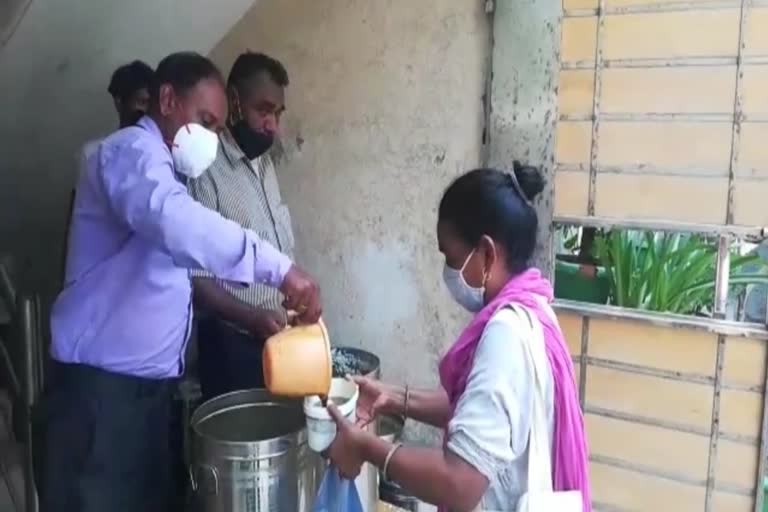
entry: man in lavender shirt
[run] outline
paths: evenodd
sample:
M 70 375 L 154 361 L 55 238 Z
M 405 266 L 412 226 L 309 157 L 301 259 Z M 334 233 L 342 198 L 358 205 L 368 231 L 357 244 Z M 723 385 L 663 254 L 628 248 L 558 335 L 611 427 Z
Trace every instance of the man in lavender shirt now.
M 280 252 L 254 234 L 194 201 L 180 180 L 169 143 L 187 123 L 197 123 L 214 132 L 222 129 L 228 112 L 222 75 L 208 59 L 193 53 L 177 53 L 162 60 L 157 69 L 149 113 L 134 126 L 127 127 L 106 138 L 89 161 L 78 183 L 67 259 L 65 287 L 54 304 L 51 319 L 53 363 L 42 402 L 37 412 L 38 480 L 41 512 L 159 512 L 167 510 L 169 483 L 168 431 L 172 381 L 183 372 L 183 357 L 192 319 L 190 269 L 205 269 L 220 278 L 239 283 L 261 283 L 280 289 L 286 298 L 286 308 L 299 312 L 302 321 L 315 322 L 321 313 L 316 283 Z

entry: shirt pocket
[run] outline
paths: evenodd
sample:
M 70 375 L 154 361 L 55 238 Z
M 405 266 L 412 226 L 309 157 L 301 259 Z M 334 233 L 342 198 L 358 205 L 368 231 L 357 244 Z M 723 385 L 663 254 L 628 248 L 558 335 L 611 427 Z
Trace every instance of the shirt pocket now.
M 287 255 L 292 256 L 295 246 L 295 241 L 292 229 L 292 225 L 291 216 L 288 207 L 283 204 L 279 204 L 274 212 L 275 218 L 276 230 L 282 251 Z

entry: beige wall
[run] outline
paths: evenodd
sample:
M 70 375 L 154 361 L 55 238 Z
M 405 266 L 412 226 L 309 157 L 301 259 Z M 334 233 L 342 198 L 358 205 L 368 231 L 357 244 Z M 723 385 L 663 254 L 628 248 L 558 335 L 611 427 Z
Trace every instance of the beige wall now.
M 237 54 L 245 49 L 262 50 L 282 60 L 291 75 L 284 131 L 286 152 L 279 169 L 282 190 L 293 216 L 301 263 L 320 279 L 325 299 L 325 316 L 335 344 L 359 345 L 381 355 L 386 378 L 421 383 L 435 380 L 437 355 L 457 336 L 463 316 L 451 301 L 441 282 L 442 261 L 435 240 L 436 207 L 443 190 L 457 174 L 479 164 L 481 151 L 483 82 L 487 55 L 487 22 L 480 1 L 446 0 L 438 2 L 343 0 L 263 0 L 250 10 L 211 54 L 226 72 Z

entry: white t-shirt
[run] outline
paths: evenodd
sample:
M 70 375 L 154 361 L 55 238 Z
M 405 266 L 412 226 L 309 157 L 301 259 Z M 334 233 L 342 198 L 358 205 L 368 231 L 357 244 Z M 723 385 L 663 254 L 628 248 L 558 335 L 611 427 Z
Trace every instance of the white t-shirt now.
M 518 498 L 527 491 L 528 442 L 531 425 L 532 401 L 535 393 L 534 372 L 525 355 L 523 343 L 528 343 L 532 333 L 529 319 L 509 307 L 496 313 L 487 324 L 477 348 L 465 391 L 459 399 L 455 414 L 448 426 L 448 449 L 474 467 L 488 479 L 489 485 L 480 505 L 482 510 L 515 511 Z M 550 446 L 552 442 L 554 426 L 554 390 L 551 368 L 544 377 L 545 396 Z

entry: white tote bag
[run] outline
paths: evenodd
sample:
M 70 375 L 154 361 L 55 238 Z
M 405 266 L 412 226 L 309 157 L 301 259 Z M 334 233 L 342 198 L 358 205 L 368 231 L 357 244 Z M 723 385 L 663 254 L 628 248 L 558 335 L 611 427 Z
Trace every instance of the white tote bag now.
M 533 334 L 526 337 L 528 341 L 525 345 L 525 355 L 529 365 L 533 369 L 535 389 L 532 404 L 528 462 L 528 491 L 518 500 L 516 512 L 584 512 L 581 491 L 553 492 L 551 458 L 547 417 L 545 406 L 545 394 L 543 377 L 546 373 L 549 365 L 546 353 L 543 331 L 541 324 L 537 319 L 533 319 L 525 308 L 515 306 L 514 309 L 521 318 L 527 318 Z

